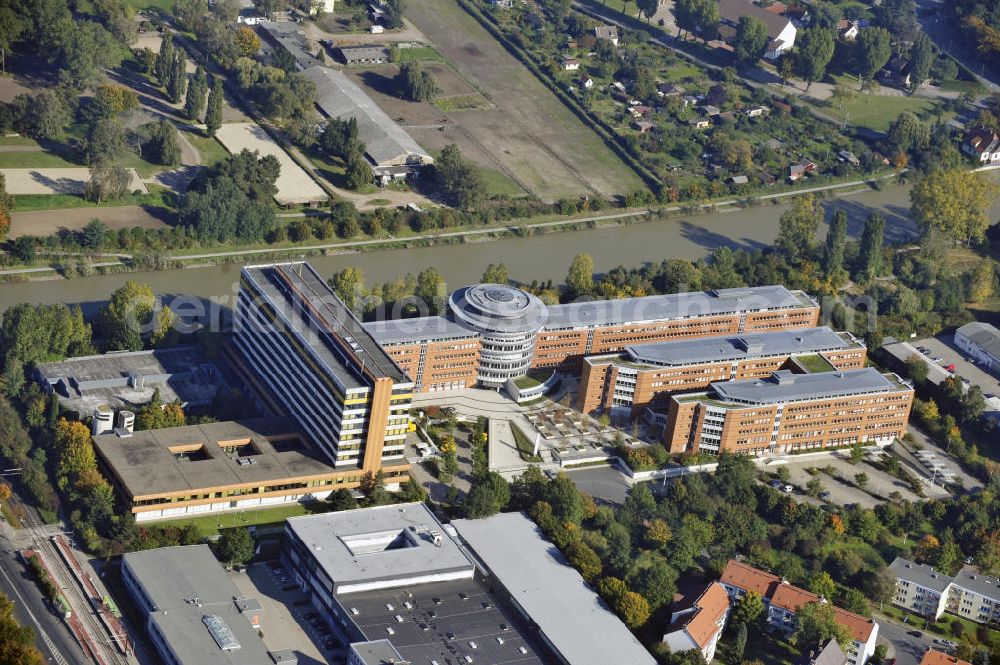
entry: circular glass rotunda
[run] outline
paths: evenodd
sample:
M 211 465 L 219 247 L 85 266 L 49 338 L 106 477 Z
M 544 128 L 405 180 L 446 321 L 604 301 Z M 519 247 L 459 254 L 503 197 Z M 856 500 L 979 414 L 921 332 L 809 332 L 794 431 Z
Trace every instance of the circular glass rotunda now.
M 510 379 L 514 379 L 526 374 L 532 362 L 537 335 L 547 317 L 548 311 L 544 303 L 534 295 L 508 285 L 490 284 L 480 284 L 455 290 L 449 297 L 449 307 L 455 320 L 479 332 L 481 344 L 478 380 L 483 387 L 500 388 Z

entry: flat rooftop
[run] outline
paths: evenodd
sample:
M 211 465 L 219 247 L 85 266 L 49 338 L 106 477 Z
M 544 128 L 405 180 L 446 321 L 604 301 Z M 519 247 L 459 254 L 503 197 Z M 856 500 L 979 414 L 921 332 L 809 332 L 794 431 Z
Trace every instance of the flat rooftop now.
M 183 665 L 274 665 L 250 620 L 237 608 L 235 600 L 242 597 L 206 544 L 155 549 L 125 554 L 123 558 L 154 606 L 150 618 Z M 208 616 L 219 617 L 239 647 L 228 651 L 220 648 L 204 620 Z
M 219 389 L 228 385 L 218 367 L 193 346 L 183 346 L 166 349 L 131 352 L 115 352 L 98 355 L 77 357 L 55 362 L 40 364 L 37 369 L 40 378 L 50 386 L 65 407 L 89 415 L 98 405 L 109 404 L 116 408 L 134 409 L 150 401 L 154 391 L 158 389 L 164 404 L 178 400 L 183 404 L 197 405 L 210 403 Z
M 548 654 L 539 652 L 540 647 L 522 631 L 514 615 L 505 610 L 480 581 L 469 579 L 340 595 L 338 599 L 350 614 L 351 619 L 369 640 L 387 639 L 406 660 L 414 664 L 428 664 L 435 660 L 441 665 L 448 663 L 463 663 L 466 655 L 472 658 L 474 663 L 524 665 L 556 665 Z M 632 665 L 632 661 L 618 660 L 603 663 L 628 663 Z
M 334 593 L 343 594 L 373 586 L 393 587 L 418 584 L 422 581 L 433 581 L 443 575 L 473 577 L 475 566 L 456 542 L 445 531 L 432 512 L 423 503 L 408 503 L 288 518 L 285 529 L 300 541 L 331 581 Z M 440 538 L 435 545 L 435 535 Z
M 308 38 L 296 22 L 289 21 L 285 22 L 263 21 L 259 25 L 273 41 L 273 45 L 284 49 L 295 59 L 298 69 L 302 70 L 320 63 L 313 55 Z
M 712 383 L 711 390 L 720 400 L 740 403 L 767 404 L 825 399 L 875 393 L 884 393 L 907 388 L 872 368 L 810 374 L 794 374 L 787 370 L 781 370 L 766 378 L 727 381 Z
M 958 332 L 962 333 L 965 337 L 985 352 L 996 358 L 1000 359 L 1000 330 L 990 324 L 982 322 L 973 322 L 958 328 Z
M 806 329 L 777 331 L 736 336 L 710 337 L 628 346 L 625 351 L 628 358 L 637 363 L 661 366 L 677 366 L 778 356 L 786 356 L 838 350 L 860 346 L 857 341 L 844 334 L 838 334 L 826 326 Z
M 801 291 L 792 292 L 780 285 L 724 289 L 712 291 L 648 296 L 644 297 L 574 303 L 548 306 L 548 319 L 542 328 L 548 330 L 611 325 L 621 325 L 635 322 L 669 320 L 692 317 L 818 306 Z
M 574 568 L 568 564 L 553 544 L 546 539 L 539 528 L 524 513 L 503 513 L 484 519 L 462 519 L 452 523 L 461 538 L 471 549 L 487 570 L 531 619 L 548 642 L 566 662 L 576 665 L 607 665 L 611 663 L 627 663 L 631 665 L 654 665 L 656 661 L 621 621 L 614 615 Z
M 356 317 L 307 262 L 244 267 L 243 272 L 278 308 L 282 317 L 291 323 L 293 329 L 307 341 L 310 349 L 337 377 L 347 389 L 371 386 L 371 376 L 388 377 L 395 383 L 410 383 L 409 379 L 397 364 L 389 357 Z M 313 316 L 306 316 L 305 311 L 311 312 Z
M 444 341 L 454 339 L 478 338 L 478 332 L 446 317 L 440 316 L 431 316 L 405 319 L 387 319 L 363 323 L 365 328 L 379 344 L 387 346 L 410 343 L 417 341 Z
M 128 495 L 140 497 L 286 479 L 297 479 L 334 474 L 335 470 L 320 453 L 313 450 L 299 434 L 292 421 L 279 416 L 150 430 L 137 431 L 128 437 L 121 437 L 113 432 L 93 437 L 96 452 Z M 171 448 L 187 448 L 200 445 L 199 451 L 184 458 L 171 452 Z M 243 455 L 222 451 L 222 445 L 240 445 Z

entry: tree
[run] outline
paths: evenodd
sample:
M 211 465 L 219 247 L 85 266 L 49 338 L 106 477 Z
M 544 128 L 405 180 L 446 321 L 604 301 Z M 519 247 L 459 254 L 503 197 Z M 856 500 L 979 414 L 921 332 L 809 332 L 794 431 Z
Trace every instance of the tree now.
M 70 421 L 61 417 L 55 426 L 54 437 L 54 444 L 57 454 L 56 471 L 57 485 L 64 491 L 76 488 L 80 478 L 88 472 L 97 470 L 97 464 L 90 431 L 88 427 L 79 421 Z
M 9 53 L 13 44 L 18 41 L 27 26 L 26 23 L 12 7 L 0 7 L 0 74 L 6 75 L 6 71 L 5 67 L 7 54 Z
M 474 478 L 468 495 L 465 502 L 465 508 L 466 516 L 473 519 L 487 517 L 495 514 L 506 508 L 510 500 L 510 489 L 505 479 L 496 472 L 489 471 L 485 475 Z
M 476 166 L 464 158 L 456 145 L 451 144 L 444 147 L 433 167 L 433 172 L 431 178 L 448 202 L 458 208 L 466 210 L 476 208 L 485 200 L 487 193 L 486 184 L 481 172 Z
M 840 593 L 836 604 L 843 609 L 867 617 L 871 617 L 871 610 L 867 599 L 863 593 L 857 589 L 851 587 L 847 587 Z
M 583 296 L 588 295 L 592 292 L 594 287 L 593 276 L 594 266 L 593 259 L 589 253 L 580 253 L 575 256 L 570 266 L 566 279 L 566 284 L 568 292 L 568 296 L 570 300 Z
M 13 665 L 43 665 L 46 661 L 39 650 L 35 646 L 35 632 L 31 627 L 19 625 L 14 615 L 14 604 L 0 593 L 0 654 L 4 654 L 4 662 Z M 4 15 L 0 13 L 0 20 Z
M 217 556 L 221 562 L 228 566 L 244 566 L 252 560 L 255 552 L 255 544 L 249 528 L 238 527 L 223 530 L 216 549 Z
M 615 605 L 615 609 L 622 621 L 631 629 L 636 629 L 644 625 L 649 619 L 651 615 L 651 609 L 647 600 L 641 595 L 632 591 L 627 591 L 621 595 Z
M 848 221 L 846 212 L 838 209 L 834 214 L 828 230 L 825 243 L 824 260 L 824 269 L 828 278 L 843 271 L 846 243 L 847 225 Z
M 68 94 L 61 90 L 45 90 L 34 95 L 21 94 L 16 97 L 12 105 L 15 111 L 15 127 L 19 130 L 34 138 L 52 139 L 60 135 L 73 118 L 73 112 L 67 101 Z
M 718 4 L 713 0 L 676 0 L 673 10 L 679 30 L 686 31 L 702 37 L 706 40 L 716 33 L 719 21 L 719 13 Z
M 993 261 L 988 258 L 984 258 L 978 262 L 969 276 L 969 300 L 972 302 L 981 302 L 986 300 L 992 296 L 996 290 L 996 273 Z M 3 206 L 2 199 L 2 181 L 0 181 L 0 215 L 2 215 Z
M 104 79 L 104 70 L 117 68 L 126 57 L 127 49 L 106 28 L 94 21 L 83 20 L 55 26 L 62 33 L 57 43 L 49 52 L 49 61 L 58 66 L 60 82 L 79 90 L 87 87 Z
M 142 338 L 152 324 L 155 312 L 156 299 L 150 285 L 129 279 L 125 284 L 113 292 L 108 302 L 101 311 L 99 320 L 102 335 L 110 349 L 140 351 L 143 347 Z
M 734 46 L 735 57 L 738 65 L 742 67 L 749 67 L 755 65 L 765 54 L 769 40 L 767 28 L 761 20 L 748 14 L 740 17 L 737 25 Z
M 919 31 L 919 25 L 916 18 L 916 8 L 914 0 L 884 0 L 877 6 L 876 13 L 877 22 L 898 40 L 903 41 L 915 41 L 915 35 L 924 34 Z
M 121 121 L 115 117 L 103 117 L 96 120 L 89 128 L 83 143 L 83 152 L 86 163 L 90 166 L 110 166 L 131 151 L 128 134 Z
M 810 194 L 793 199 L 792 207 L 781 215 L 779 222 L 779 234 L 775 244 L 792 264 L 798 264 L 811 253 L 815 239 L 815 234 L 823 218 L 823 210 L 821 204 Z
M 590 547 L 581 541 L 575 541 L 566 548 L 566 557 L 569 562 L 580 574 L 587 581 L 592 582 L 600 576 L 602 569 L 601 559 Z
M 820 647 L 832 638 L 836 640 L 842 649 L 846 649 L 852 641 L 851 634 L 847 628 L 837 623 L 833 605 L 811 602 L 799 608 L 796 614 L 797 626 L 789 641 L 804 652 Z
M 270 20 L 273 20 L 273 15 L 278 12 L 283 11 L 288 8 L 288 0 L 253 0 L 253 4 L 256 10 L 263 16 Z
M 860 472 L 854 475 L 854 479 L 856 483 L 859 487 L 864 488 L 868 484 L 869 480 L 869 476 L 864 472 Z
M 646 599 L 650 607 L 654 611 L 672 601 L 677 589 L 676 582 L 679 574 L 667 562 L 662 555 L 643 555 L 639 566 L 628 577 L 629 584 Z
M 482 278 L 482 283 L 507 284 L 509 280 L 508 272 L 507 269 L 503 263 L 496 264 L 490 263 L 484 272 Z
M 813 576 L 809 583 L 809 590 L 827 600 L 832 601 L 836 592 L 836 585 L 829 573 L 822 571 Z
M 932 43 L 926 33 L 919 31 L 910 50 L 910 89 L 912 93 L 929 78 L 932 65 L 936 57 Z
M 348 267 L 335 273 L 329 278 L 328 283 L 331 288 L 347 307 L 356 313 L 359 313 L 360 301 L 364 288 L 364 279 L 362 271 L 356 267 Z
M 149 159 L 155 163 L 170 166 L 179 164 L 181 160 L 181 152 L 178 137 L 178 132 L 173 123 L 166 119 L 161 119 L 155 126 L 148 144 L 150 151 L 148 155 Z
M 881 273 L 885 220 L 877 211 L 872 211 L 866 219 L 860 245 L 860 249 L 856 279 L 861 282 L 869 283 Z
M 81 247 L 93 250 L 100 250 L 104 245 L 106 241 L 108 233 L 107 227 L 99 220 L 95 218 L 90 220 L 80 233 L 79 240 Z
M 261 42 L 259 38 L 252 28 L 244 26 L 237 29 L 234 34 L 234 42 L 239 52 L 242 57 L 253 57 L 260 50 Z
M 170 102 L 175 104 L 180 103 L 184 97 L 188 84 L 188 77 L 186 71 L 186 58 L 183 50 L 179 49 L 176 52 L 169 76 L 167 86 L 167 96 Z
M 11 223 L 11 213 L 15 205 L 15 201 L 12 195 L 7 192 L 5 175 L 0 172 L 0 241 L 5 238 L 9 230 Z
M 333 511 L 351 510 L 358 507 L 357 501 L 350 489 L 341 488 L 330 494 L 327 500 Z
M 356 119 L 352 117 L 347 120 L 341 120 L 337 118 L 329 118 L 319 138 L 319 146 L 328 153 L 345 160 L 352 154 L 364 152 L 358 137 L 358 127 Z
M 223 91 L 221 79 L 217 77 L 212 77 L 212 82 L 211 91 L 208 96 L 207 107 L 205 118 L 206 131 L 209 136 L 214 136 L 222 124 L 223 116 Z
M 371 186 L 374 179 L 374 174 L 371 166 L 362 153 L 354 152 L 347 158 L 346 169 L 346 181 L 347 187 L 356 191 L 362 190 Z
M 119 166 L 112 166 L 98 165 L 91 168 L 91 177 L 84 189 L 84 197 L 88 200 L 99 204 L 107 200 L 114 200 L 119 199 L 129 192 L 132 176 L 129 170 Z
M 644 15 L 648 21 L 655 15 L 659 7 L 659 0 L 636 0 L 637 8 L 639 12 Z
M 204 68 L 200 64 L 196 70 L 195 74 L 187 90 L 183 112 L 186 118 L 197 121 L 200 117 L 205 105 L 208 92 L 208 79 Z
M 435 313 L 439 311 L 443 305 L 446 296 L 445 292 L 446 288 L 444 279 L 436 268 L 430 267 L 423 270 L 418 274 L 414 291 L 415 296 L 423 301 L 427 305 L 431 312 Z
M 748 626 L 753 625 L 762 617 L 765 609 L 762 597 L 757 593 L 753 591 L 748 591 L 736 601 L 733 611 L 732 621 L 737 624 L 741 623 Z
M 404 0 L 386 0 L 384 5 L 385 13 L 384 23 L 388 29 L 400 29 L 404 27 L 403 16 L 405 7 Z
M 987 212 L 996 200 L 997 187 L 982 175 L 961 169 L 951 169 L 940 171 L 932 171 L 918 180 L 911 191 L 911 211 L 914 221 L 926 232 L 932 228 L 952 239 L 967 242 L 981 242 L 990 223 Z
M 172 34 L 169 30 L 165 30 L 162 36 L 160 46 L 154 66 L 154 74 L 161 86 L 166 88 L 169 80 L 172 75 L 174 66 L 176 60 Z
M 119 115 L 135 110 L 139 107 L 138 97 L 134 91 L 123 86 L 111 84 L 101 84 L 96 87 L 90 106 L 88 114 L 93 122 L 100 118 Z
M 901 113 L 890 125 L 886 141 L 891 151 L 898 153 L 908 153 L 912 150 L 920 150 L 926 148 L 930 138 L 930 134 L 928 126 L 920 121 L 912 112 L 905 111 Z
M 741 622 L 736 625 L 735 635 L 730 649 L 729 656 L 732 663 L 740 663 L 744 662 L 745 650 L 748 638 L 748 631 L 746 623 Z
M 892 54 L 891 45 L 892 37 L 886 29 L 877 27 L 870 27 L 861 31 L 855 41 L 855 56 L 858 69 L 859 80 L 872 79 L 878 71 L 882 69 L 888 61 Z
M 430 73 L 422 70 L 417 61 L 410 61 L 403 64 L 396 78 L 397 89 L 403 98 L 412 101 L 432 101 L 441 91 Z
M 812 83 L 823 79 L 825 75 L 827 66 L 834 55 L 835 43 L 833 31 L 829 29 L 815 27 L 804 30 L 796 40 L 797 54 L 795 60 L 795 68 L 797 72 L 807 83 L 807 92 Z

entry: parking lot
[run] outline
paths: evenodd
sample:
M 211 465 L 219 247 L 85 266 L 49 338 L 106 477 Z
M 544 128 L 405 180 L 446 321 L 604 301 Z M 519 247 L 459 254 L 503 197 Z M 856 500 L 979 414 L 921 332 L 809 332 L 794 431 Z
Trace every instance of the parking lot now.
M 967 360 L 967 356 L 959 349 L 953 345 L 953 335 L 949 333 L 935 338 L 927 338 L 912 344 L 918 348 L 923 347 L 930 351 L 930 360 L 940 359 L 938 364 L 946 366 L 951 364 L 955 365 L 955 374 L 969 381 L 971 385 L 978 385 L 982 390 L 984 394 L 994 396 L 988 399 L 990 410 L 996 411 L 1000 409 L 1000 378 L 986 371 L 977 365 Z
M 270 651 L 285 650 L 295 651 L 299 665 L 320 665 L 346 662 L 346 649 L 322 619 L 304 592 L 299 590 L 290 573 L 277 563 L 259 563 L 251 566 L 243 572 L 230 572 L 231 578 L 244 596 L 257 599 L 262 604 L 261 631 L 265 645 Z

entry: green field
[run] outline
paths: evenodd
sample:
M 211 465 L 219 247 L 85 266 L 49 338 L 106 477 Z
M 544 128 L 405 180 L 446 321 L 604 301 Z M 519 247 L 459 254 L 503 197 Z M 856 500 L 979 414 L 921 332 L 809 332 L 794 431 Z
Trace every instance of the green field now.
M 289 505 L 257 510 L 237 511 L 203 516 L 187 519 L 172 520 L 158 523 L 182 528 L 190 524 L 195 525 L 202 537 L 209 538 L 218 534 L 221 529 L 232 528 L 236 526 L 250 526 L 278 524 L 291 517 L 324 511 L 318 510 L 326 505 L 321 503 L 311 506 L 297 503 Z
M 871 95 L 866 92 L 859 92 L 855 98 L 840 105 L 827 101 L 812 103 L 817 109 L 841 122 L 846 119 L 848 125 L 866 128 L 877 131 L 886 131 L 891 123 L 902 112 L 909 111 L 921 116 L 927 114 L 934 114 L 938 106 L 933 100 L 906 96 Z
M 150 194 L 140 195 L 128 195 L 120 199 L 103 203 L 99 205 L 86 200 L 80 196 L 69 194 L 39 195 L 14 195 L 15 211 L 22 212 L 44 210 L 76 208 L 104 208 L 137 205 L 161 207 L 171 207 L 164 199 L 165 187 L 154 185 L 147 185 Z
M 498 196 L 505 195 L 513 197 L 522 196 L 525 194 L 524 190 L 513 180 L 505 174 L 498 170 L 486 168 L 479 168 L 486 183 L 490 196 Z
M 201 156 L 203 166 L 212 166 L 226 158 L 229 154 L 221 143 L 215 137 L 207 137 L 195 131 L 183 130 L 185 136 L 188 140 L 198 151 Z
M 0 168 L 78 168 L 82 165 L 68 161 L 59 155 L 48 152 L 25 151 L 27 152 L 0 152 Z
M 400 64 L 412 61 L 444 61 L 444 58 L 433 48 L 426 46 L 421 46 L 410 48 L 399 48 L 396 52 L 395 62 Z
M 136 10 L 153 9 L 159 9 L 167 13 L 171 13 L 176 0 L 126 0 L 126 5 Z

